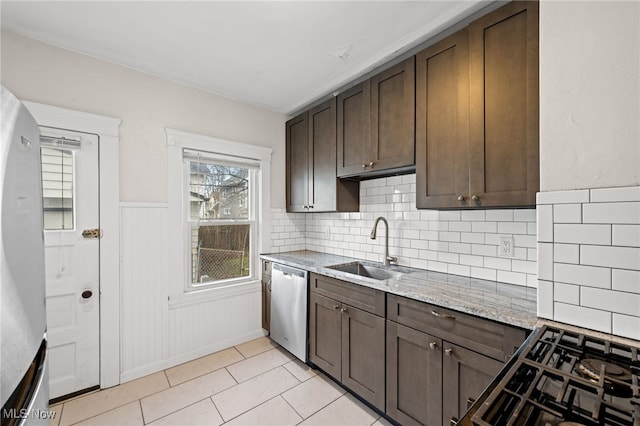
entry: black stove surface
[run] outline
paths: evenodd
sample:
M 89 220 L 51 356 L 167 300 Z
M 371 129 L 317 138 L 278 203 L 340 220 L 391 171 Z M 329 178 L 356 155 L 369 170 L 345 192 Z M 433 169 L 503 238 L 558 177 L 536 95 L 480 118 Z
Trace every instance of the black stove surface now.
M 567 331 L 560 328 L 545 326 L 533 333 L 518 353 L 488 390 L 489 394 L 482 397 L 474 408 L 471 425 L 623 425 L 640 426 L 640 352 L 638 348 Z

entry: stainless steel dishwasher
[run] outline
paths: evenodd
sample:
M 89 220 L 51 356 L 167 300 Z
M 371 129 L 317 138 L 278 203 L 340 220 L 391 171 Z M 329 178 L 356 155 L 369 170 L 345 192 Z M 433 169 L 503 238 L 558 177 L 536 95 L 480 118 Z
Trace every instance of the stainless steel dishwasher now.
M 307 333 L 308 289 L 308 275 L 307 271 L 279 264 L 272 263 L 271 314 L 270 335 L 272 339 L 302 361 L 307 362 Z

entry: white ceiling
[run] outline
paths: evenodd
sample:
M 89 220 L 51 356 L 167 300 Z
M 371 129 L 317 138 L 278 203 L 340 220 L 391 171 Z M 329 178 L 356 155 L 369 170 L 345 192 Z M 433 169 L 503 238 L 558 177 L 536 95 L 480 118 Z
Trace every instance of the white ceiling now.
M 447 1 L 225 1 L 11 1 L 1 0 L 1 28 L 45 42 L 282 113 L 290 113 L 333 92 L 345 84 L 439 33 L 487 4 L 485 0 Z

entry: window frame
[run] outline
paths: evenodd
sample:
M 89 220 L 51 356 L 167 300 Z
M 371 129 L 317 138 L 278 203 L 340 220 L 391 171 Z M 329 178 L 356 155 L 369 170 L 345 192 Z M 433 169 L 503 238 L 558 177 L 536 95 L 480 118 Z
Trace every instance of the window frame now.
M 168 241 L 175 241 L 181 243 L 168 245 L 169 257 L 171 264 L 169 271 L 169 287 L 168 292 L 170 308 L 174 308 L 237 295 L 254 292 L 260 289 L 259 262 L 259 254 L 270 250 L 270 233 L 261 231 L 270 229 L 270 224 L 271 148 L 247 144 L 166 128 L 168 164 L 168 231 L 167 235 Z M 212 285 L 191 287 L 191 276 L 190 239 L 186 230 L 188 204 L 184 202 L 188 184 L 184 178 L 184 150 L 201 151 L 224 157 L 249 160 L 260 165 L 256 172 L 258 182 L 254 190 L 255 214 L 255 233 L 251 256 L 251 273 L 249 278 L 241 281 L 219 281 Z

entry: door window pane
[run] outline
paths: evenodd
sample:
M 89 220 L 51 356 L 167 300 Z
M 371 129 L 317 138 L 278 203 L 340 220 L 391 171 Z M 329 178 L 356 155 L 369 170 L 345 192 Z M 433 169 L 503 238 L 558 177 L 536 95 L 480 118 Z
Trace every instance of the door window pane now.
M 74 198 L 73 178 L 74 162 L 73 151 L 59 148 L 47 147 L 41 147 L 42 178 L 43 202 L 44 230 L 70 230 L 74 229 Z

